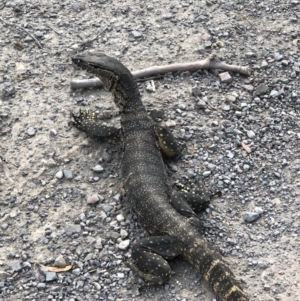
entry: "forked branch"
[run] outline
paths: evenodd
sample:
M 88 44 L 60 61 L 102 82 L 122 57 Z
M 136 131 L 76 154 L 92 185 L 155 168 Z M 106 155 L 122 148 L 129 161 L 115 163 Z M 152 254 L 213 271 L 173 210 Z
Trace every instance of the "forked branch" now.
M 247 67 L 240 66 L 227 64 L 214 55 L 210 55 L 209 57 L 203 60 L 193 62 L 185 63 L 178 63 L 167 65 L 159 66 L 155 66 L 135 71 L 132 72 L 133 76 L 136 78 L 150 77 L 151 76 L 163 73 L 185 71 L 190 71 L 202 69 L 220 69 L 220 70 L 236 72 L 241 74 L 249 76 L 251 73 L 251 69 Z M 104 86 L 100 79 L 96 78 L 92 79 L 86 79 L 82 80 L 76 79 L 72 79 L 70 84 L 73 89 L 93 87 L 99 87 Z

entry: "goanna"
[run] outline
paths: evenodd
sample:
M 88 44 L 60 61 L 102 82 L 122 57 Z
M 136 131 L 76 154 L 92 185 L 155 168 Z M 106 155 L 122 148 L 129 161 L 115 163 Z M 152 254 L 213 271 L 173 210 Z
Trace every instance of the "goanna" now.
M 132 258 L 135 263 L 130 264 L 131 268 L 148 283 L 159 285 L 167 281 L 171 275 L 171 268 L 166 260 L 181 255 L 199 271 L 218 297 L 225 301 L 245 301 L 249 300 L 231 271 L 218 253 L 210 249 L 207 243 L 202 237 L 195 221 L 197 217 L 196 212 L 207 208 L 210 198 L 203 184 L 199 183 L 192 191 L 171 191 L 171 187 L 167 183 L 167 177 L 162 155 L 169 157 L 177 156 L 181 150 L 174 137 L 167 128 L 155 125 L 148 115 L 142 103 L 138 87 L 135 80 L 129 70 L 117 60 L 101 53 L 79 55 L 71 59 L 74 64 L 100 78 L 106 88 L 113 94 L 115 102 L 121 113 L 121 133 L 124 146 L 121 171 L 123 183 L 130 208 L 151 236 L 133 244 L 132 249 Z M 74 124 L 89 135 L 100 138 L 120 134 L 117 128 L 103 126 L 94 113 L 88 110 L 73 113 Z

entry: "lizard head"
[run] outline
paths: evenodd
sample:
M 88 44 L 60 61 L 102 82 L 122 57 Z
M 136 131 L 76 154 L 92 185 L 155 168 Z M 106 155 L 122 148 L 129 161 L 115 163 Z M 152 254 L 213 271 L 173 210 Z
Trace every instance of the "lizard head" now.
M 105 88 L 109 91 L 114 94 L 116 103 L 119 108 L 124 106 L 122 94 L 123 91 L 134 87 L 128 87 L 125 85 L 136 81 L 132 81 L 132 75 L 128 69 L 121 63 L 117 60 L 102 53 L 92 53 L 90 54 L 81 54 L 76 56 L 72 58 L 72 62 L 78 67 L 91 73 L 100 78 L 103 83 Z
M 125 74 L 131 74 L 129 70 L 120 62 L 114 58 L 99 52 L 100 53 L 82 54 L 78 55 L 72 58 L 72 62 L 77 66 L 82 69 L 92 73 L 97 76 L 102 80 L 109 80 L 112 78 L 117 78 Z

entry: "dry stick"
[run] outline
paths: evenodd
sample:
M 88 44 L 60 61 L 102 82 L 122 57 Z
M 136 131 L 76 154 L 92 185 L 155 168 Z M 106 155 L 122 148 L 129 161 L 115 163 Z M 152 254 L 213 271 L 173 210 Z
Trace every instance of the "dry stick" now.
M 47 26 L 51 29 L 56 33 L 59 35 L 64 36 L 62 37 L 67 37 L 65 35 L 61 34 L 57 28 L 49 22 L 45 24 L 47 25 L 45 26 Z
M 19 25 L 11 23 L 6 21 L 2 18 L 0 16 L 0 20 L 4 23 L 9 26 L 14 26 L 19 28 L 24 31 L 33 38 L 36 43 L 40 49 L 41 47 L 42 49 L 42 45 L 39 42 L 34 36 L 33 34 L 32 34 L 27 30 L 23 27 Z
M 4 173 L 8 180 L 12 183 L 14 183 L 13 179 L 11 178 L 9 174 L 9 170 L 6 164 L 2 163 L 3 167 L 3 169 Z
M 249 76 L 251 73 L 251 68 L 235 65 L 230 65 L 223 62 L 215 55 L 210 55 L 209 57 L 203 60 L 194 62 L 186 63 L 178 63 L 167 65 L 159 66 L 155 66 L 143 69 L 136 71 L 131 72 L 135 78 L 147 77 L 155 75 L 162 73 L 174 72 L 183 71 L 188 71 L 202 69 L 218 69 L 235 72 Z M 91 79 L 87 79 L 83 80 L 73 79 L 70 84 L 73 89 L 93 87 L 102 87 L 103 85 L 100 79 L 96 78 Z

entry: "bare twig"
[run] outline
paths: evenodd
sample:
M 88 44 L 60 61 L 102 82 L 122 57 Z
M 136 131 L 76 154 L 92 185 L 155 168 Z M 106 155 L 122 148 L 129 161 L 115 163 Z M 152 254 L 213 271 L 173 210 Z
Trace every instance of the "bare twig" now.
M 209 107 L 214 110 L 222 114 L 223 115 L 225 114 L 222 112 L 217 108 L 213 106 L 208 102 L 206 102 Z
M 6 21 L 2 18 L 0 16 L 0 20 L 4 23 L 9 26 L 14 26 L 19 28 L 24 31 L 33 38 L 36 43 L 40 49 L 41 47 L 42 49 L 42 45 L 39 42 L 34 36 L 33 34 L 32 34 L 27 30 L 23 27 L 19 25 L 11 23 L 11 22 Z
M 214 55 L 210 55 L 209 57 L 203 60 L 193 62 L 185 63 L 178 63 L 167 65 L 159 66 L 155 66 L 143 69 L 136 71 L 131 72 L 135 78 L 147 77 L 155 75 L 162 73 L 174 72 L 183 71 L 188 71 L 202 69 L 218 69 L 235 72 L 249 76 L 251 73 L 251 68 L 235 65 L 231 65 L 227 64 Z M 70 84 L 72 88 L 76 89 L 81 88 L 96 87 L 100 87 L 104 84 L 97 78 L 83 80 L 73 79 Z
M 47 25 L 45 26 L 47 26 L 51 29 L 56 33 L 59 35 L 64 36 L 62 37 L 66 37 L 66 36 L 59 32 L 59 31 L 54 25 L 49 22 L 45 24 Z
M 6 164 L 4 163 L 2 163 L 4 173 L 8 180 L 12 183 L 14 183 L 13 179 L 10 177 L 9 170 Z

